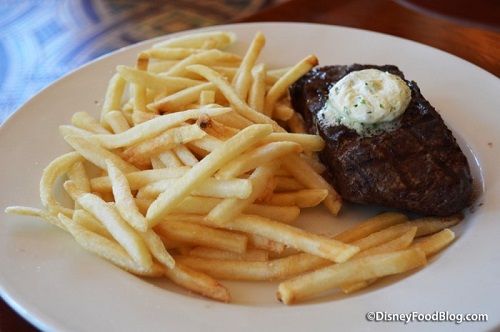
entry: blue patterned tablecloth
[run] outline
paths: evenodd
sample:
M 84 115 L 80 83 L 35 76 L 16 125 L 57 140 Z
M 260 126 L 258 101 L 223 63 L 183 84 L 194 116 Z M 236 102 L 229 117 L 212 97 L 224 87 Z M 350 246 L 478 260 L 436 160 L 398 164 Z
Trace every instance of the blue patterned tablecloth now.
M 240 16 L 248 15 L 273 3 L 268 0 L 141 0 L 1 0 L 0 5 L 0 124 L 4 122 L 16 109 L 47 85 L 76 68 L 97 57 L 136 42 L 173 32 L 229 22 Z

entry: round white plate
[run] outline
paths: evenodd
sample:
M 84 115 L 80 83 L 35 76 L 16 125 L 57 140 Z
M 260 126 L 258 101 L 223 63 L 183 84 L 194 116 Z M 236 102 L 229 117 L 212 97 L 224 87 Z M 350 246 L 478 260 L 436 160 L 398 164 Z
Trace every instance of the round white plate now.
M 499 164 L 500 81 L 493 75 L 459 58 L 424 45 L 382 34 L 335 26 L 289 23 L 257 23 L 211 27 L 234 31 L 239 39 L 231 50 L 242 54 L 257 31 L 265 33 L 267 43 L 261 59 L 271 66 L 290 66 L 309 54 L 317 54 L 321 64 L 349 64 L 353 63 L 392 64 L 399 66 L 408 79 L 418 82 L 424 95 L 438 110 L 456 135 L 472 166 L 479 194 L 472 213 L 467 214 L 465 222 L 455 228 L 457 240 L 424 268 L 407 274 L 404 278 L 391 278 L 357 294 L 348 296 L 334 293 L 297 305 L 284 306 L 275 299 L 276 283 L 247 283 L 225 282 L 235 301 L 231 304 L 217 303 L 186 292 L 163 279 L 159 281 L 137 278 L 81 249 L 69 235 L 55 227 L 38 220 L 0 213 L 0 292 L 3 298 L 32 323 L 44 330 L 67 331 L 136 331 L 141 330 L 270 331 L 395 330 L 428 328 L 432 324 L 417 321 L 425 316 L 452 320 L 436 325 L 442 331 L 460 328 L 467 330 L 485 330 L 500 327 L 498 300 L 500 293 L 500 206 Z M 39 206 L 38 185 L 43 168 L 56 157 L 70 150 L 58 133 L 58 125 L 70 123 L 71 115 L 77 111 L 86 111 L 98 116 L 107 83 L 117 64 L 133 64 L 137 53 L 158 39 L 132 46 L 95 61 L 59 80 L 26 103 L 0 129 L 0 151 L 2 158 L 0 177 L 0 207 L 2 211 L 9 205 Z M 380 210 L 373 208 L 360 209 L 346 205 L 340 217 L 334 220 L 322 208 L 305 213 L 300 222 L 317 231 L 337 231 Z M 413 321 L 372 322 L 365 319 L 367 312 L 378 312 L 377 319 L 398 313 L 412 315 Z M 460 314 L 488 314 L 488 322 L 456 322 Z

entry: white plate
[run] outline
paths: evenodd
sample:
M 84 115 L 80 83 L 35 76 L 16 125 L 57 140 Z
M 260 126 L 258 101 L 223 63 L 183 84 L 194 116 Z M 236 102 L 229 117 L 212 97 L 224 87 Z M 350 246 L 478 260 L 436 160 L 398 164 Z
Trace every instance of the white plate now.
M 0 289 L 2 297 L 32 323 L 44 330 L 71 331 L 205 330 L 230 331 L 234 329 L 241 331 L 309 330 L 313 331 L 352 330 L 398 330 L 403 327 L 414 330 L 430 327 L 430 323 L 370 322 L 365 319 L 367 312 L 378 311 L 393 314 L 432 314 L 440 310 L 450 315 L 483 313 L 488 315 L 488 322 L 439 323 L 439 330 L 450 330 L 458 327 L 469 330 L 484 330 L 500 326 L 498 299 L 500 292 L 500 209 L 498 203 L 500 178 L 497 166 L 499 162 L 500 84 L 498 78 L 475 66 L 454 56 L 420 44 L 381 34 L 340 27 L 310 24 L 282 23 L 259 23 L 213 27 L 235 31 L 239 40 L 231 49 L 242 53 L 258 30 L 265 32 L 267 43 L 262 59 L 271 65 L 281 66 L 293 64 L 308 54 L 315 53 L 323 64 L 365 63 L 398 65 L 409 79 L 417 81 L 423 93 L 441 113 L 448 124 L 455 132 L 473 167 L 480 194 L 473 211 L 456 230 L 458 238 L 452 246 L 430 262 L 426 268 L 410 273 L 404 278 L 394 278 L 358 294 L 347 296 L 335 293 L 301 304 L 285 307 L 275 299 L 276 283 L 225 283 L 231 290 L 234 300 L 232 304 L 216 303 L 185 292 L 166 281 L 154 281 L 137 278 L 82 250 L 71 237 L 55 227 L 31 218 L 0 214 Z M 155 41 L 148 41 L 114 53 L 71 73 L 37 95 L 22 107 L 0 128 L 0 151 L 2 158 L 0 177 L 0 206 L 2 210 L 9 205 L 39 206 L 38 185 L 42 169 L 57 156 L 69 150 L 58 134 L 58 125 L 69 123 L 73 112 L 85 110 L 97 115 L 108 80 L 117 64 L 132 64 L 138 52 Z M 321 209 L 304 214 L 303 220 L 316 230 L 339 229 L 360 218 L 378 212 L 373 209 L 354 209 L 347 206 L 337 222 Z

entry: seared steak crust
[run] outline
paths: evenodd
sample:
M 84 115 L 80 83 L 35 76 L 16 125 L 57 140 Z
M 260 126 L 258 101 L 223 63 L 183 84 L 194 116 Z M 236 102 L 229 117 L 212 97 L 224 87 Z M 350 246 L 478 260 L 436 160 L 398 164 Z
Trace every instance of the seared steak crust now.
M 389 72 L 405 79 L 403 73 L 395 66 L 390 65 L 382 66 L 353 64 L 349 66 L 328 66 L 313 69 L 289 88 L 293 108 L 302 115 L 311 133 L 319 133 L 327 143 L 319 157 L 329 170 L 328 179 L 343 198 L 351 202 L 375 204 L 402 209 L 426 215 L 447 216 L 458 212 L 470 204 L 472 193 L 472 178 L 467 160 L 457 144 L 454 137 L 432 105 L 422 96 L 416 82 L 406 81 L 412 92 L 412 99 L 401 120 L 401 127 L 393 131 L 370 137 L 359 136 L 356 132 L 342 125 L 332 126 L 321 126 L 318 121 L 317 114 L 327 100 L 330 87 L 350 72 L 363 69 L 374 68 Z

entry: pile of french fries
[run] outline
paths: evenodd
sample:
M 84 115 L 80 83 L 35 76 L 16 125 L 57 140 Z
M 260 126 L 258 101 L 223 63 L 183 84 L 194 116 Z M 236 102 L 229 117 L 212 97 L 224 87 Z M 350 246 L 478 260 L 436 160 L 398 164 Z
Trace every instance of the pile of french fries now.
M 139 276 L 165 277 L 188 290 L 219 301 L 227 302 L 232 299 L 222 280 L 282 280 L 277 291 L 278 299 L 288 305 L 334 289 L 350 292 L 366 287 L 382 277 L 407 271 L 425 265 L 427 257 L 448 245 L 455 237 L 450 227 L 461 221 L 461 216 L 446 218 L 427 218 L 411 221 L 402 213 L 387 213 L 376 216 L 332 238 L 309 232 L 293 225 L 302 209 L 323 205 L 335 217 L 339 211 L 342 199 L 321 175 L 324 169 L 314 156 L 325 146 L 320 136 L 306 134 L 301 118 L 291 108 L 287 92 L 289 85 L 319 63 L 313 54 L 286 68 L 269 68 L 258 60 L 265 44 L 265 37 L 258 32 L 242 56 L 224 51 L 236 38 L 231 32 L 215 31 L 190 34 L 165 40 L 139 53 L 134 67 L 119 65 L 109 82 L 99 119 L 85 112 L 74 113 L 71 124 L 60 126 L 60 133 L 73 150 L 57 158 L 44 169 L 40 184 L 40 196 L 43 208 L 11 206 L 5 212 L 40 217 L 70 233 L 82 247 Z M 56 191 L 65 191 L 73 201 L 71 207 L 56 200 Z

